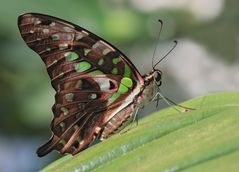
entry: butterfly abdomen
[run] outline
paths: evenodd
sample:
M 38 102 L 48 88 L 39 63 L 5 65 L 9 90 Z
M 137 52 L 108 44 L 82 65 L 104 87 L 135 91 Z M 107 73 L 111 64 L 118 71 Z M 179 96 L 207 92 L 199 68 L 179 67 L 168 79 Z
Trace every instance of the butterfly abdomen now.
M 134 115 L 137 110 L 136 111 L 136 106 L 133 101 L 132 103 L 127 106 L 119 112 L 112 117 L 106 124 L 103 129 L 100 139 L 102 140 L 106 139 L 112 135 L 117 133 L 123 129 L 128 123 L 132 121 Z

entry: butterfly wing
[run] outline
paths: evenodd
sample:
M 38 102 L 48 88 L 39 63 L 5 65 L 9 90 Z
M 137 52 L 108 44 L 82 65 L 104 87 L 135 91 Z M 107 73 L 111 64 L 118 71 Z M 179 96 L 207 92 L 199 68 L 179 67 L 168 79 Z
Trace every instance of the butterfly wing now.
M 30 13 L 19 16 L 18 20 L 18 24 L 20 32 L 27 45 L 37 53 L 38 53 L 46 65 L 48 73 L 51 79 L 52 86 L 56 90 L 55 103 L 52 108 L 54 115 L 51 125 L 53 134 L 50 140 L 37 150 L 38 156 L 43 156 L 51 151 L 55 149 L 63 153 L 68 153 L 75 154 L 88 147 L 99 133 L 106 123 L 121 110 L 133 102 L 134 96 L 139 93 L 141 87 L 144 83 L 143 79 L 134 65 L 129 61 L 127 57 L 111 44 L 85 29 L 63 20 L 50 16 L 34 13 Z

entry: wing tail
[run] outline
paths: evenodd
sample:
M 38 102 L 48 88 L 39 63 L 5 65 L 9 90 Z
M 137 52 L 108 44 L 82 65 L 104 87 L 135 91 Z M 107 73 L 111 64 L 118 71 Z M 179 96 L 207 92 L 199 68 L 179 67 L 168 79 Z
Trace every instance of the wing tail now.
M 37 153 L 38 157 L 42 157 L 49 153 L 53 150 L 53 146 L 55 142 L 54 140 L 55 136 L 53 135 L 49 140 L 49 141 L 41 146 L 37 149 Z

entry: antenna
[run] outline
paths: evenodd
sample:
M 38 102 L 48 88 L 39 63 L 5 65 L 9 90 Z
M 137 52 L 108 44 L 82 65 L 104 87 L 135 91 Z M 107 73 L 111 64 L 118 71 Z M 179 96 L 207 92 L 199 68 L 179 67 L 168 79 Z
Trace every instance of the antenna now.
M 159 24 L 160 22 L 160 29 L 158 33 L 157 42 L 155 46 L 154 53 L 153 51 L 152 65 L 153 70 L 154 68 L 154 63 L 155 55 L 157 47 L 158 43 L 159 45 L 159 40 L 163 25 L 163 21 L 159 19 L 158 20 Z
M 153 67 L 154 70 L 155 68 L 155 67 L 169 55 L 174 49 L 177 45 L 178 41 L 176 40 L 172 41 L 174 42 L 174 44 L 172 48 L 158 61 Z

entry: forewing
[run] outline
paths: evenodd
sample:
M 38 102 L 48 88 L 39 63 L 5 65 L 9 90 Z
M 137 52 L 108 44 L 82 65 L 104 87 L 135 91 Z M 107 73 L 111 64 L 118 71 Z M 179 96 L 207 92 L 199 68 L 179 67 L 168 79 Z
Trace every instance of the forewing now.
M 56 92 L 55 99 L 55 103 L 52 109 L 54 114 L 54 118 L 51 125 L 53 134 L 52 138 L 38 150 L 38 155 L 42 156 L 55 149 L 63 153 L 69 153 L 74 154 L 86 148 L 94 139 L 101 129 L 109 119 L 128 103 L 124 101 L 128 98 L 128 101 L 133 101 L 133 96 L 137 93 L 132 93 L 135 90 L 139 91 L 139 85 L 143 85 L 143 80 L 140 74 L 132 63 L 116 48 L 102 39 L 87 30 L 68 22 L 57 18 L 45 15 L 33 13 L 29 13 L 20 16 L 18 20 L 19 29 L 24 40 L 29 47 L 39 54 L 46 65 L 48 73 L 51 79 L 52 85 Z

